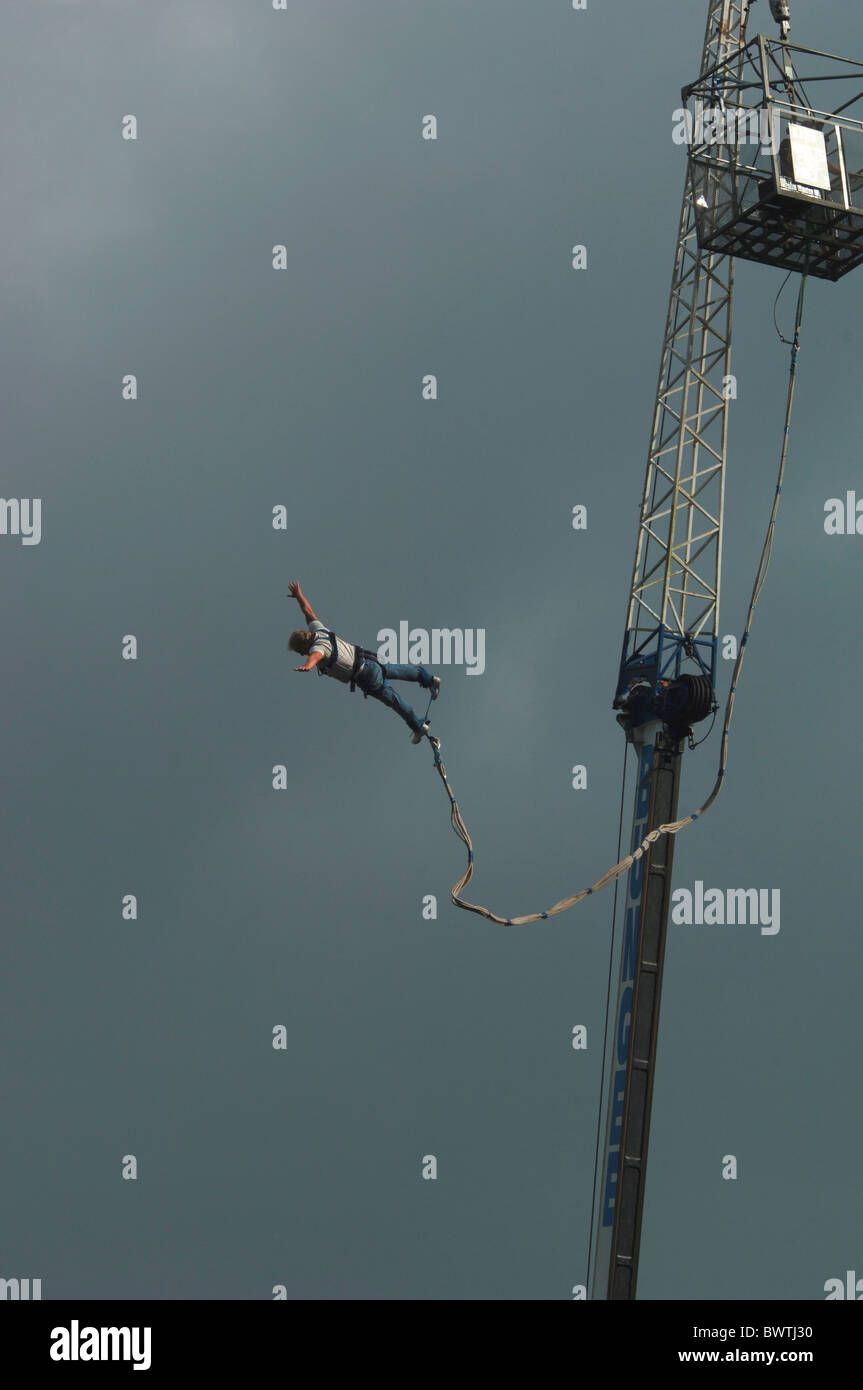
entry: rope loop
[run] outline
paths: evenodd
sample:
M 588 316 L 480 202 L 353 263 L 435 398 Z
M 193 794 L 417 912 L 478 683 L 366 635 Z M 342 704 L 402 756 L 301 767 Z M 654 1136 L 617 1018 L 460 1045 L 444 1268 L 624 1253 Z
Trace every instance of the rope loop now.
M 568 910 L 583 899 L 618 879 L 664 834 L 675 835 L 691 824 L 709 809 L 718 796 L 726 771 L 728 739 L 736 688 L 748 642 L 754 610 L 766 576 L 772 550 L 773 533 L 785 470 L 796 379 L 796 364 L 807 276 L 803 274 L 798 299 L 779 470 L 772 508 L 732 677 L 724 717 L 718 770 L 713 788 L 704 803 L 693 813 L 682 819 L 653 828 L 635 850 L 611 868 L 591 886 L 561 900 L 547 910 L 514 918 L 499 916 L 486 907 L 468 902 L 460 896 L 473 876 L 475 858 L 472 843 L 447 777 L 441 754 L 440 740 L 429 735 L 436 769 L 442 780 L 451 804 L 451 825 L 466 846 L 468 853 L 467 869 L 451 890 L 450 896 L 454 906 L 480 915 L 497 924 L 518 926 L 550 918 Z

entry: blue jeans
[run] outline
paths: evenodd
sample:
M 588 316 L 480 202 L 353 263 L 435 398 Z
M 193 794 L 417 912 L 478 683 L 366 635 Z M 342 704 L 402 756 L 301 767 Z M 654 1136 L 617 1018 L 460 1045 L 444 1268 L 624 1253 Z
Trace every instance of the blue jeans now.
M 433 683 L 433 676 L 425 667 L 411 664 L 383 663 L 378 661 L 364 660 L 357 673 L 356 685 L 365 695 L 376 699 L 395 710 L 414 732 L 419 732 L 423 724 L 411 707 L 387 682 L 392 679 L 418 682 L 422 688 L 429 689 Z

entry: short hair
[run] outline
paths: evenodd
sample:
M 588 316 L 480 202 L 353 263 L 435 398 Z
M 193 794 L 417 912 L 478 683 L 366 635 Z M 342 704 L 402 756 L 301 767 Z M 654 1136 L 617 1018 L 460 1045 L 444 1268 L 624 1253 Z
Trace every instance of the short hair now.
M 288 643 L 289 649 L 304 655 L 307 654 L 315 639 L 315 634 L 308 630 L 299 629 L 293 631 L 290 635 Z

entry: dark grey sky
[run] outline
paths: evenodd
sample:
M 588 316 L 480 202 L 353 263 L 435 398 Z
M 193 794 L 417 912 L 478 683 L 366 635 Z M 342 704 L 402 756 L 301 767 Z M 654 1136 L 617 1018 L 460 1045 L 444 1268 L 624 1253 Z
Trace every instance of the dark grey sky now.
M 671 115 L 698 66 L 706 3 L 593 0 L 577 13 L 562 0 L 293 1 L 287 15 L 250 0 L 32 1 L 2 17 L 4 496 L 43 498 L 42 544 L 0 536 L 5 671 L 2 1276 L 42 1278 L 44 1298 L 268 1298 L 275 1283 L 299 1299 L 563 1299 L 585 1278 L 612 894 L 543 925 L 507 930 L 450 907 L 448 892 L 465 863 L 427 747 L 415 748 L 395 715 L 329 681 L 294 675 L 284 642 L 299 618 L 287 582 L 300 578 L 320 617 L 367 646 L 388 625 L 485 629 L 485 673 L 447 667 L 434 721 L 478 858 L 472 899 L 512 916 L 540 909 L 592 882 L 614 861 L 623 741 L 612 708 L 684 169 Z M 859 616 L 863 538 L 824 536 L 824 500 L 862 486 L 859 416 L 863 271 L 837 285 L 810 285 L 790 462 L 772 563 L 738 692 L 726 788 L 708 817 L 677 840 L 674 884 L 781 889 L 782 928 L 670 928 L 639 1284 L 644 1299 L 823 1298 L 824 1280 L 860 1267 L 860 1199 L 851 1176 L 863 1138 L 859 1106 Z M 778 274 L 739 267 L 721 631 L 740 632 L 773 492 L 789 359 L 771 324 Z M 858 0 L 795 0 L 795 41 L 863 58 Z M 686 759 L 680 812 L 695 808 L 714 782 L 718 737 Z M 139 921 L 120 920 L 122 894 L 139 895 Z M 121 401 L 120 378 L 137 374 L 141 399 Z M 438 375 L 439 401 L 420 400 L 420 379 Z M 439 118 L 438 142 L 419 139 L 425 113 Z M 572 244 L 588 246 L 588 270 L 570 270 Z M 273 244 L 287 245 L 289 270 L 270 269 Z M 588 765 L 588 790 L 571 790 L 573 764 Z M 139 638 L 138 662 L 119 657 L 126 633 Z M 137 1155 L 138 1182 L 121 1180 L 123 1155 Z M 588 1025 L 588 1052 L 569 1046 L 575 1024 Z M 569 524 L 577 502 L 590 509 L 586 533 Z M 727 1153 L 740 1161 L 738 1182 L 720 1179 Z M 139 121 L 136 143 L 119 138 L 126 113 Z M 271 768 L 284 763 L 288 790 L 271 790 Z M 286 532 L 269 525 L 276 504 L 289 508 Z M 438 1181 L 421 1179 L 426 1154 L 438 1158 Z M 437 921 L 421 918 L 427 893 L 438 896 Z

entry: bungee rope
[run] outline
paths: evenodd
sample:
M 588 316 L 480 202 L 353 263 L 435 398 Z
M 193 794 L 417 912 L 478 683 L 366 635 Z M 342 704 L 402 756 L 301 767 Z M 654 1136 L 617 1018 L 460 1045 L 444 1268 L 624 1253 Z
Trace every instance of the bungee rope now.
M 451 901 L 455 906 L 478 914 L 500 925 L 517 926 L 547 919 L 565 911 L 626 873 L 662 834 L 675 835 L 703 815 L 717 799 L 726 772 L 728 735 L 733 711 L 735 693 L 750 633 L 754 611 L 764 583 L 772 551 L 774 529 L 785 471 L 795 389 L 804 299 L 807 277 L 803 274 L 797 302 L 782 446 L 778 474 L 771 513 L 732 677 L 725 711 L 717 776 L 709 796 L 697 810 L 680 820 L 662 824 L 649 831 L 639 846 L 630 854 L 616 864 L 591 886 L 563 899 L 545 911 L 512 918 L 499 916 L 486 907 L 468 902 L 460 896 L 473 876 L 475 859 L 471 839 L 450 785 L 442 758 L 440 740 L 431 734 L 427 735 L 432 746 L 435 767 L 442 781 L 451 805 L 451 825 L 467 847 L 468 859 L 466 871 L 451 890 Z

